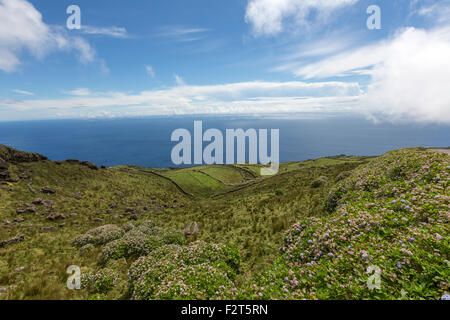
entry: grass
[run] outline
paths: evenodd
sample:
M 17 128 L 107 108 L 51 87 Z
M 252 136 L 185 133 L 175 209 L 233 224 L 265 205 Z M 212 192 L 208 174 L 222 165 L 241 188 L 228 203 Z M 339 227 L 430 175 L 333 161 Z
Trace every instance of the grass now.
M 389 207 L 392 197 L 400 198 L 408 192 L 425 193 L 427 201 L 421 207 L 438 215 L 448 206 L 448 167 L 448 156 L 414 150 L 395 151 L 379 159 L 343 156 L 282 164 L 280 174 L 267 178 L 259 177 L 259 166 L 244 165 L 222 166 L 205 166 L 177 169 L 154 169 L 126 166 L 97 170 L 78 165 L 45 161 L 10 165 L 11 176 L 21 177 L 0 189 L 0 242 L 24 234 L 25 241 L 0 249 L 0 286 L 8 291 L 0 299 L 58 299 L 199 298 L 280 298 L 287 299 L 308 298 L 401 298 L 434 298 L 446 290 L 444 277 L 448 276 L 442 264 L 448 257 L 448 227 L 444 216 L 421 229 L 415 214 Z M 403 266 L 402 283 L 377 293 L 368 293 L 362 282 L 366 281 L 365 264 L 354 261 L 345 249 L 352 244 L 357 257 L 365 250 L 373 262 L 385 268 L 380 259 L 383 251 L 393 271 L 402 251 L 390 251 L 391 239 L 398 239 L 405 230 L 391 225 L 382 232 L 371 230 L 367 236 L 349 244 L 333 236 L 329 240 L 336 244 L 334 255 L 342 258 L 336 261 L 323 257 L 313 266 L 305 266 L 309 261 L 295 260 L 300 251 L 312 259 L 318 250 L 330 253 L 315 243 L 312 252 L 307 241 L 327 230 L 335 230 L 336 235 L 353 229 L 354 225 L 343 220 L 341 210 L 346 210 L 350 220 L 357 224 L 358 219 L 408 219 L 409 227 L 417 231 L 417 251 L 404 247 L 420 257 L 417 261 L 409 259 L 414 269 L 418 262 L 423 270 L 432 270 L 428 287 L 416 280 L 420 275 Z M 66 268 L 71 265 L 80 265 L 86 289 L 71 291 L 66 288 Z M 109 224 L 117 226 L 104 228 L 113 232 L 81 247 L 73 246 L 73 241 L 92 229 Z M 184 244 L 179 235 L 185 224 L 196 221 L 199 226 L 198 242 Z M 421 238 L 426 232 L 444 237 L 433 249 L 441 258 L 424 258 L 429 238 Z M 37 198 L 53 201 L 53 209 L 36 204 L 36 213 L 16 214 L 16 209 L 24 207 Z M 180 254 L 188 256 L 191 262 L 176 272 L 167 272 L 168 264 L 176 264 Z M 151 274 L 141 273 L 140 265 L 150 264 L 153 258 L 161 262 Z M 423 183 L 415 176 L 423 162 L 431 168 L 432 179 L 421 172 Z M 46 219 L 48 210 L 67 216 L 63 221 L 50 221 Z M 298 237 L 298 225 L 308 225 L 301 237 L 302 241 L 290 243 L 289 239 Z M 54 195 L 43 194 L 38 190 L 47 185 L 57 191 Z M 163 277 L 156 287 L 148 285 L 155 274 Z M 418 179 L 419 190 L 409 188 L 410 179 Z M 381 208 L 395 213 L 378 217 Z M 324 280 L 329 273 L 336 279 L 331 282 Z M 339 287 L 353 277 L 350 287 Z M 177 291 L 166 283 L 178 282 Z M 433 180 L 441 169 L 440 181 Z M 311 187 L 316 180 L 323 181 L 316 187 Z M 210 252 L 206 259 L 201 252 Z M 430 198 L 441 194 L 441 199 Z M 133 293 L 134 288 L 139 288 L 139 293 Z M 293 261 L 289 252 L 295 252 Z

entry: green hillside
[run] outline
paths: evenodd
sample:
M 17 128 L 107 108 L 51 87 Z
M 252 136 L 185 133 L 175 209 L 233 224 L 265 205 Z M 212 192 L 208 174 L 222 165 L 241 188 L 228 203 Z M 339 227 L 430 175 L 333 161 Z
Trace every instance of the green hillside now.
M 0 299 L 211 299 L 386 298 L 438 298 L 448 287 L 449 156 L 417 149 L 394 151 L 379 158 L 341 156 L 281 164 L 280 174 L 264 178 L 259 175 L 259 167 L 250 165 L 210 166 L 170 169 L 154 169 L 128 166 L 100 169 L 91 164 L 73 161 L 53 162 L 41 156 L 1 147 L 0 178 Z M 382 288 L 371 292 L 365 285 L 368 264 L 382 268 Z M 81 266 L 83 290 L 68 290 L 66 268 L 72 265 Z M 198 226 L 198 233 L 184 228 L 195 221 Z

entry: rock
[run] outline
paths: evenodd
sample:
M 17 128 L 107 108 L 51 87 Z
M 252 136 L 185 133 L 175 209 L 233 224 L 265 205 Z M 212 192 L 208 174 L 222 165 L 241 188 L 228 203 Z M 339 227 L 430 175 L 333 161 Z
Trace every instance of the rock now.
M 21 223 L 25 221 L 25 219 L 21 218 L 16 218 L 15 217 L 14 222 L 19 223 Z
M 44 231 L 51 231 L 55 230 L 55 227 L 53 226 L 49 226 L 45 227 L 41 227 L 41 230 Z
M 130 217 L 130 221 L 131 220 L 137 221 L 139 219 L 139 215 L 135 214 L 131 214 L 133 215 L 130 215 L 129 219 Z
M 25 204 L 26 207 L 24 208 L 20 208 L 16 210 L 16 213 L 19 214 L 32 213 L 36 213 L 36 207 L 30 204 Z
M 19 267 L 15 269 L 16 274 L 17 273 L 20 273 L 24 271 L 25 269 L 25 267 Z
M 125 209 L 125 213 L 131 214 L 136 212 L 136 209 L 134 208 L 128 207 Z
M 39 205 L 43 204 L 43 199 L 41 198 L 37 198 L 31 202 L 35 205 Z
M 41 189 L 40 191 L 45 194 L 55 194 L 56 192 L 56 190 L 47 186 L 46 186 L 42 188 Z
M 67 224 L 63 223 L 61 224 L 59 224 L 59 228 L 62 228 Z
M 89 161 L 84 161 L 80 163 L 80 164 L 89 168 L 93 170 L 98 170 L 98 167 L 96 165 Z
M 1 158 L 0 159 L 0 170 L 7 170 L 9 169 L 9 165 L 6 161 Z
M 82 194 L 83 193 L 79 192 L 75 194 L 74 197 L 75 199 L 80 200 L 82 199 Z
M 51 213 L 51 214 L 47 216 L 47 220 L 51 221 L 62 220 L 67 219 L 65 218 L 67 217 L 62 214 L 55 213 Z
M 105 165 L 101 165 L 101 169 L 106 169 L 107 167 Z
M 102 223 L 103 221 L 104 220 L 100 218 L 96 218 L 92 220 L 93 222 L 98 223 Z
M 52 211 L 53 209 L 54 201 L 48 200 L 43 200 L 42 204 L 46 207 L 48 211 Z
M 38 162 L 41 161 L 47 160 L 48 159 L 44 156 L 36 153 L 26 152 L 20 151 L 10 147 L 4 145 L 0 145 L 0 154 L 2 159 L 7 162 L 12 163 Z
M 7 293 L 7 289 L 4 287 L 0 287 L 0 294 L 6 294 Z
M 0 180 L 9 180 L 10 178 L 10 174 L 8 170 L 6 169 L 0 169 Z
M 80 161 L 75 159 L 68 159 L 64 162 L 66 162 L 70 164 L 80 164 Z
M 17 237 L 16 237 L 9 240 L 3 241 L 0 242 L 0 248 L 3 248 L 10 245 L 19 243 L 24 241 L 24 235 L 22 235 Z

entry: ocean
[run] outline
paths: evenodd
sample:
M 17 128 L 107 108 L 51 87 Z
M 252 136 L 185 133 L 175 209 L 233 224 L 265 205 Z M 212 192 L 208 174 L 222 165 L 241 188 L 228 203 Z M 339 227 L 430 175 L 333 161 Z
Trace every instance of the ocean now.
M 0 143 L 14 147 L 20 150 L 38 152 L 53 160 L 77 159 L 91 161 L 98 165 L 114 166 L 121 164 L 129 164 L 159 168 L 174 166 L 171 161 L 171 150 L 177 143 L 170 140 L 172 132 L 178 128 L 188 129 L 192 134 L 194 120 L 203 120 L 203 131 L 211 128 L 217 128 L 225 134 L 225 129 L 280 129 L 280 161 L 297 161 L 342 154 L 351 155 L 379 155 L 393 149 L 416 146 L 437 146 L 446 147 L 450 145 L 450 125 L 434 125 L 377 123 L 359 117 L 341 116 L 314 117 L 288 116 L 258 117 L 252 116 L 171 116 L 130 119 L 61 120 L 10 122 L 0 122 Z

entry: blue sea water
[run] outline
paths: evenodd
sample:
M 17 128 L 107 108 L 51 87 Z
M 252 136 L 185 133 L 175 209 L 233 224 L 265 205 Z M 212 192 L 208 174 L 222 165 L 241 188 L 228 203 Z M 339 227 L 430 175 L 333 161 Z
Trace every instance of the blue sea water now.
M 131 119 L 93 120 L 61 120 L 10 122 L 0 122 L 0 144 L 9 145 L 21 150 L 37 152 L 45 155 L 52 160 L 64 160 L 70 158 L 92 161 L 98 165 L 114 166 L 121 164 L 130 164 L 153 167 L 167 167 L 174 166 L 171 161 L 171 151 L 176 143 L 170 141 L 171 133 L 178 128 L 186 128 L 192 133 L 194 120 L 203 120 L 203 129 L 216 128 L 225 133 L 225 129 L 249 128 L 262 129 L 280 129 L 280 161 L 294 161 L 341 154 L 354 155 L 378 155 L 393 149 L 415 146 L 450 146 L 450 126 L 435 125 L 375 123 L 363 118 L 335 116 L 318 118 L 314 117 L 276 117 L 266 118 L 246 116 L 180 116 Z

